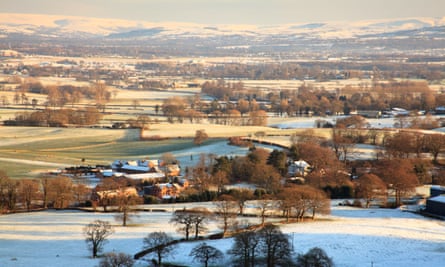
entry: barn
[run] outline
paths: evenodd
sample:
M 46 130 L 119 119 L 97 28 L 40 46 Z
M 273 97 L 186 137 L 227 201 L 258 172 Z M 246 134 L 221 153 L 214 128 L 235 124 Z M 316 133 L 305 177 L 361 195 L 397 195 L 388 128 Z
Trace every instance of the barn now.
M 425 211 L 428 213 L 440 216 L 445 216 L 445 195 L 440 195 L 432 197 L 426 200 L 426 207 Z

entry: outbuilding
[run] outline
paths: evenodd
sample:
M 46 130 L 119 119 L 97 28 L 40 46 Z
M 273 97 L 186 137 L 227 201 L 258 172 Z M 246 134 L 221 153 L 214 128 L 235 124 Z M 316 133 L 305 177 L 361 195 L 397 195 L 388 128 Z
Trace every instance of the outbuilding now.
M 435 215 L 441 216 L 445 216 L 445 195 L 437 195 L 439 196 L 432 197 L 426 200 L 426 207 L 425 211 L 428 213 Z

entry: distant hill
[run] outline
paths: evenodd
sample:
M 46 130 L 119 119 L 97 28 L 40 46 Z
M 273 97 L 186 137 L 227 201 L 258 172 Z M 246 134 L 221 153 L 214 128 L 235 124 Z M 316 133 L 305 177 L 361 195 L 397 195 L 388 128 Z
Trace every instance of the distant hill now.
M 254 25 L 211 25 L 188 23 L 155 23 L 144 21 L 135 21 L 116 19 L 105 19 L 82 17 L 46 15 L 20 14 L 0 13 L 0 36 L 4 38 L 12 34 L 16 35 L 49 37 L 58 38 L 98 37 L 127 39 L 136 38 L 151 38 L 166 35 L 172 35 L 186 37 L 196 37 L 238 35 L 257 36 L 283 35 L 300 36 L 310 36 L 324 39 L 337 38 L 350 38 L 360 36 L 378 35 L 410 31 L 418 33 L 425 29 L 432 32 L 437 27 L 445 26 L 445 18 L 418 18 L 383 20 L 374 20 L 350 22 L 321 22 L 297 24 L 271 25 L 258 26 Z

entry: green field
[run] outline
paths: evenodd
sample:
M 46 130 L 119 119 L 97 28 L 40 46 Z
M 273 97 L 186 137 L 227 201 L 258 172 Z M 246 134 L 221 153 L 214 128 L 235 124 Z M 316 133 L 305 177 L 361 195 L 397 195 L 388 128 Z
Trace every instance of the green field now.
M 161 154 L 176 150 L 193 147 L 193 142 L 189 139 L 173 139 L 158 141 L 139 141 L 139 130 L 92 129 L 74 128 L 69 129 L 65 128 L 11 127 L 1 127 L 0 132 L 0 169 L 5 171 L 12 178 L 24 178 L 38 176 L 41 172 L 65 166 L 107 164 L 117 159 L 137 159 L 146 158 L 154 154 Z

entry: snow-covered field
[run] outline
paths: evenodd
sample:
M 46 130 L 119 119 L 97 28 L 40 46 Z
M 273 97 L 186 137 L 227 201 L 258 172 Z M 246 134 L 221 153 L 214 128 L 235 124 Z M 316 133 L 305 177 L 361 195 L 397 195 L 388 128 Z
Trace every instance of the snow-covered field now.
M 410 213 L 399 210 L 373 209 L 361 209 L 332 205 L 332 215 L 323 220 L 314 222 L 290 224 L 281 226 L 283 232 L 288 233 L 296 253 L 305 253 L 308 249 L 317 246 L 325 250 L 333 259 L 337 266 L 353 267 L 358 266 L 403 266 L 407 267 L 430 266 L 444 266 L 445 258 L 445 225 L 443 221 L 429 219 Z M 88 223 L 97 219 L 106 220 L 116 225 L 112 214 L 93 213 L 74 211 L 44 211 L 0 216 L 0 266 L 12 267 L 21 266 L 97 266 L 99 261 L 90 258 L 90 253 L 87 249 L 81 229 Z M 172 224 L 168 223 L 172 212 L 141 212 L 133 221 L 134 225 L 126 228 L 117 226 L 103 252 L 124 252 L 132 255 L 140 251 L 143 245 L 142 240 L 149 233 L 155 231 L 166 231 L 179 238 Z M 179 244 L 172 257 L 164 260 L 188 266 L 198 266 L 188 255 L 197 242 Z M 215 246 L 225 253 L 232 245 L 232 239 L 206 241 L 209 244 Z M 226 253 L 225 259 L 218 266 L 229 266 L 229 258 Z M 216 224 L 212 223 L 209 228 L 211 233 L 217 231 Z M 136 266 L 147 266 L 147 261 L 138 261 Z M 166 206 L 167 211 L 171 210 L 172 206 Z M 179 204 L 179 208 L 189 204 Z

